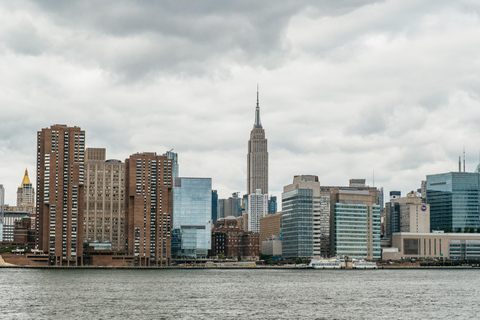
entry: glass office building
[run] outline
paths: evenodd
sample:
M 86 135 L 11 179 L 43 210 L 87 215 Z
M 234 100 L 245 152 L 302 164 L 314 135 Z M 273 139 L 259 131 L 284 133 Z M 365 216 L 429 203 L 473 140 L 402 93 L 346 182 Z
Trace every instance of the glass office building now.
M 380 232 L 380 205 L 368 205 L 360 203 L 344 203 L 335 203 L 334 208 L 335 220 L 334 224 L 335 242 L 335 253 L 338 255 L 359 258 L 366 258 L 381 259 Z
M 210 178 L 175 178 L 175 182 L 173 192 L 173 219 L 172 242 L 172 257 L 184 257 L 195 258 L 206 257 L 211 246 L 211 226 L 212 204 L 212 183 Z
M 426 185 L 426 201 L 430 206 L 430 226 L 432 230 L 444 230 L 451 228 L 453 232 L 462 229 L 463 232 L 467 228 L 476 228 L 480 227 L 479 214 L 479 202 L 480 198 L 479 193 L 479 173 L 457 172 L 451 172 L 442 174 L 428 175 Z
M 282 256 L 285 258 L 311 258 L 313 254 L 313 189 L 295 189 L 282 194 Z

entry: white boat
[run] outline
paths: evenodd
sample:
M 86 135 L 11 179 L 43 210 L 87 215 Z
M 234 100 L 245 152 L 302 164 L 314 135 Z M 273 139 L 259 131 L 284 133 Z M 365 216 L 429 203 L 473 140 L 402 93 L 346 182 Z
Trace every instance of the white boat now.
M 376 269 L 378 268 L 377 263 L 373 261 L 358 260 L 353 262 L 353 268 L 356 269 Z
M 312 260 L 310 264 L 309 263 L 309 267 L 316 269 L 338 269 L 345 268 L 345 262 L 337 259 L 332 259 L 328 260 Z

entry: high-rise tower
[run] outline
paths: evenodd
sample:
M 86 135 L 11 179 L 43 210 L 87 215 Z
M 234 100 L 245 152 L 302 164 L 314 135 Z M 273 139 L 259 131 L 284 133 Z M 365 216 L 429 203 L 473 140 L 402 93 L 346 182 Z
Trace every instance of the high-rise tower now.
M 38 132 L 37 143 L 37 238 L 38 248 L 50 255 L 50 264 L 61 265 L 82 265 L 83 247 L 84 176 L 84 160 L 85 132 L 78 127 L 68 127 L 64 125 L 54 125 L 49 128 L 45 128 Z
M 250 139 L 248 143 L 247 168 L 248 173 L 247 182 L 247 193 L 251 194 L 255 193 L 257 189 L 261 189 L 261 194 L 268 194 L 268 162 L 267 139 L 265 139 L 265 131 L 262 126 L 260 119 L 259 94 L 257 86 L 257 101 L 255 113 L 255 122 L 250 135 Z
M 24 177 L 21 184 L 17 190 L 17 204 L 18 210 L 29 213 L 33 213 L 33 209 L 35 205 L 34 200 L 34 189 L 32 184 L 29 178 L 27 169 L 25 169 Z

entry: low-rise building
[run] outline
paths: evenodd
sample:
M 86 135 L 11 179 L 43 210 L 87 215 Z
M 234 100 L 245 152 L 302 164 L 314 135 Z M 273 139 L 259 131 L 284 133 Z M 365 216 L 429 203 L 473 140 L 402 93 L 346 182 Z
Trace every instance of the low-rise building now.
M 392 248 L 398 248 L 398 252 L 392 252 L 392 250 L 383 250 L 382 257 L 383 260 L 398 260 L 407 258 L 422 259 L 480 259 L 480 234 L 476 233 L 444 233 L 440 232 L 426 233 L 405 233 L 394 233 L 392 236 Z

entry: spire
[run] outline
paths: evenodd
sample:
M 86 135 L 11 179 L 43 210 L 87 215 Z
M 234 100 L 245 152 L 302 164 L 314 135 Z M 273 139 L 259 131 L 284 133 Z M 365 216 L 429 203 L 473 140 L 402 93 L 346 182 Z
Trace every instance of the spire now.
M 19 187 L 23 187 L 24 184 L 29 184 L 31 183 L 28 176 L 28 171 L 26 167 L 25 172 L 25 173 L 21 186 Z
M 260 115 L 259 98 L 259 92 L 258 83 L 257 85 L 257 101 L 255 113 L 255 118 L 254 129 L 263 129 L 262 124 L 261 126 Z

